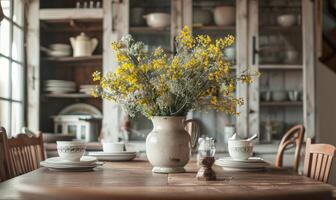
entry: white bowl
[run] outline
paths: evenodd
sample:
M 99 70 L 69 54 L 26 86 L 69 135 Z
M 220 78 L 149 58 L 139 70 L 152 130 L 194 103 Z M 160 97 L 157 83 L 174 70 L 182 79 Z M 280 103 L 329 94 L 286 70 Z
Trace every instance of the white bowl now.
M 59 43 L 53 43 L 55 44 L 50 44 L 49 47 L 50 50 L 67 51 L 71 51 L 71 46 L 67 44 Z
M 65 160 L 72 161 L 80 161 L 80 159 L 83 155 L 85 152 L 86 147 L 86 143 L 82 141 L 57 141 L 57 150 L 60 157 Z
M 290 64 L 296 63 L 298 60 L 299 56 L 299 52 L 295 50 L 287 50 L 285 53 L 285 63 Z
M 295 24 L 297 20 L 295 16 L 291 14 L 284 14 L 286 15 L 281 15 L 277 17 L 277 21 L 279 25 L 286 27 L 295 25 Z
M 236 16 L 235 13 L 235 7 L 233 6 L 219 6 L 214 9 L 214 20 L 216 24 L 216 25 L 221 26 L 227 26 L 234 25 L 235 23 Z
M 228 150 L 231 157 L 236 160 L 246 160 L 253 155 L 253 145 L 251 141 L 241 140 L 228 140 Z
M 151 13 L 144 16 L 143 16 L 146 20 L 148 26 L 156 28 L 162 28 L 166 27 L 170 25 L 170 15 L 166 13 Z
M 224 53 L 226 55 L 227 59 L 232 61 L 235 60 L 236 56 L 236 48 L 232 46 L 230 47 L 225 48 Z
M 286 101 L 288 98 L 288 92 L 286 91 L 272 91 L 272 100 L 275 101 Z
M 107 153 L 111 153 L 122 152 L 124 149 L 124 143 L 120 142 L 114 142 L 102 141 L 103 151 L 103 152 Z

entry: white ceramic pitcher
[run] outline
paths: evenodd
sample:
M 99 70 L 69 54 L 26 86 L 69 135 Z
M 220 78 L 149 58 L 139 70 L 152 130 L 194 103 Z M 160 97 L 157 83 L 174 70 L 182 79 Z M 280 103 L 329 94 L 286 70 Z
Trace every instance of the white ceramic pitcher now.
M 87 56 L 91 56 L 93 52 L 97 46 L 98 42 L 99 41 L 95 38 L 90 39 L 86 34 L 82 32 L 82 33 L 75 38 L 76 37 L 71 37 L 70 40 L 73 50 L 73 55 L 74 57 Z

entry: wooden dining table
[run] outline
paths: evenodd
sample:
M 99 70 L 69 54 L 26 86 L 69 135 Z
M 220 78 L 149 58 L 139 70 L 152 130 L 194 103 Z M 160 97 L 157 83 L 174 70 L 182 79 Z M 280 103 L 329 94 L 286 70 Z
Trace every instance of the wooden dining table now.
M 236 195 L 240 197 L 251 197 L 255 194 L 261 195 L 304 193 L 318 194 L 321 199 L 327 199 L 331 198 L 331 192 L 334 188 L 330 185 L 315 181 L 306 177 L 297 174 L 289 170 L 279 169 L 272 167 L 267 168 L 265 171 L 255 172 L 233 172 L 225 171 L 217 166 L 213 167 L 217 176 L 217 181 L 199 181 L 196 179 L 197 167 L 196 162 L 190 161 L 186 168 L 187 173 L 169 174 L 156 174 L 151 172 L 151 167 L 148 161 L 139 159 L 129 162 L 107 162 L 102 166 L 88 172 L 69 172 L 53 171 L 43 167 L 29 173 L 19 176 L 7 181 L 0 183 L 0 200 L 14 200 L 25 199 L 20 193 L 20 185 L 41 186 L 46 186 L 54 188 L 88 188 L 108 191 L 111 197 L 116 194 L 127 197 L 126 199 L 231 199 L 226 197 L 233 197 Z

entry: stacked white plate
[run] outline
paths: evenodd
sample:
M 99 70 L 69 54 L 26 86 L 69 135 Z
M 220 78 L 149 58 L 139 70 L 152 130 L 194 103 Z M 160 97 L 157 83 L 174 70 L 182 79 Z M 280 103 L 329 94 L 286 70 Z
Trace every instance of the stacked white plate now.
M 92 156 L 96 157 L 98 160 L 105 161 L 129 161 L 134 159 L 137 155 L 137 153 L 135 152 L 126 152 L 128 151 L 120 152 L 110 153 L 99 151 L 101 152 L 89 152 L 89 155 Z
M 255 157 L 250 157 L 249 159 L 245 160 L 235 160 L 230 157 L 225 157 L 217 160 L 216 160 L 215 164 L 222 167 L 224 170 L 229 171 L 261 171 L 265 169 L 269 164 L 262 159 L 263 158 Z
M 58 94 L 68 93 L 75 92 L 76 90 L 76 86 L 75 82 L 71 81 L 57 80 L 47 80 L 45 81 L 44 90 L 51 93 Z
M 82 93 L 89 94 L 91 94 L 92 90 L 94 90 L 96 87 L 96 85 L 80 85 L 79 91 Z
M 81 160 L 79 161 L 70 161 L 64 160 L 59 157 L 55 157 L 49 158 L 45 160 L 40 162 L 41 166 L 43 166 L 53 170 L 70 171 L 89 171 L 98 166 L 102 164 L 98 162 L 97 163 L 97 158 L 89 156 L 82 156 Z

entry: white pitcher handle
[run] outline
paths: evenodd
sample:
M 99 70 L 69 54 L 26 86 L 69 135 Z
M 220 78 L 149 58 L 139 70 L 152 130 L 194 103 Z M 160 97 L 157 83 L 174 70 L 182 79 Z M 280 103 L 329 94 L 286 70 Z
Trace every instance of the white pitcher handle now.
M 198 122 L 196 122 L 198 121 L 194 119 L 190 119 L 185 121 L 184 120 L 185 128 L 190 135 L 191 137 L 191 147 L 194 148 L 195 148 L 199 137 L 200 137 L 200 127 Z
M 91 53 L 93 53 L 96 48 L 98 44 L 98 40 L 95 38 L 93 38 L 91 39 L 92 45 Z

